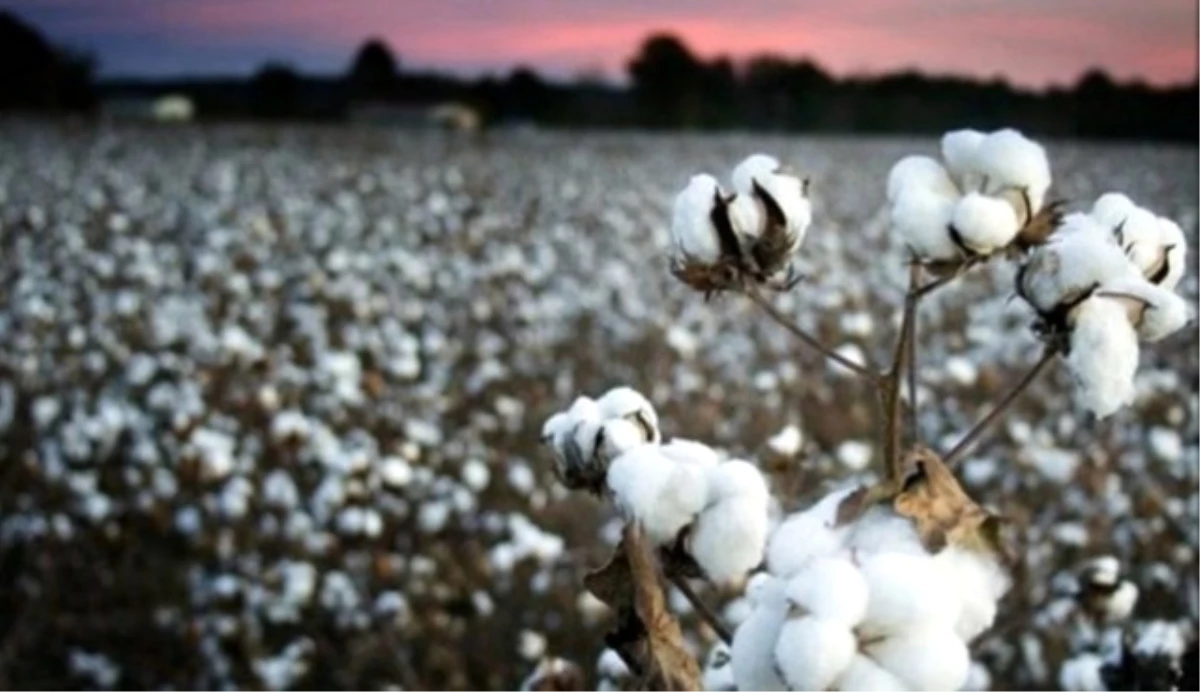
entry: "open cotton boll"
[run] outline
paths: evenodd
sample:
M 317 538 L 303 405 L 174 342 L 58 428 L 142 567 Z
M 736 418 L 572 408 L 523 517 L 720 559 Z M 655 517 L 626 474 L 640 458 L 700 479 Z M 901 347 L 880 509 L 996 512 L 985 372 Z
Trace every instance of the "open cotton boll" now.
M 660 446 L 662 454 L 678 462 L 697 464 L 701 466 L 714 466 L 720 463 L 720 457 L 716 451 L 702 443 L 680 438 L 674 438 Z
M 737 688 L 735 683 L 731 661 L 732 656 L 729 646 L 720 641 L 710 652 L 706 658 L 702 676 L 702 688 L 708 692 L 736 692 Z
M 881 552 L 901 552 L 924 556 L 928 553 L 921 542 L 914 523 L 911 519 L 899 515 L 890 508 L 877 506 L 871 508 L 850 526 L 847 542 L 849 548 L 859 554 L 869 554 Z
M 694 521 L 688 542 L 688 551 L 711 581 L 719 584 L 739 580 L 762 562 L 769 528 L 768 506 L 765 498 L 734 496 L 719 501 L 702 510 Z
M 1164 266 L 1157 272 L 1151 273 L 1148 278 L 1154 283 L 1167 290 L 1174 290 L 1186 269 L 1187 242 L 1179 225 L 1169 218 L 1159 216 L 1158 220 L 1159 230 L 1159 244 L 1163 258 Z
M 706 467 L 705 472 L 708 478 L 710 501 L 717 501 L 727 498 L 735 498 L 749 500 L 760 503 L 765 507 L 770 498 L 765 479 L 760 471 L 754 464 L 741 460 L 730 460 L 715 466 Z
M 953 196 L 959 194 L 958 189 L 945 168 L 937 161 L 930 157 L 913 155 L 902 158 L 890 169 L 887 185 L 887 198 L 889 202 L 895 202 L 902 192 L 910 188 L 931 192 L 939 196 Z
M 947 261 L 961 258 L 963 254 L 961 249 L 954 243 L 949 233 L 949 229 L 958 199 L 958 195 L 944 195 L 928 190 L 913 188 L 904 188 L 895 202 L 891 205 L 890 216 L 892 227 L 906 246 L 922 260 Z
M 953 585 L 962 604 L 962 608 L 954 628 L 957 635 L 968 643 L 992 625 L 996 614 L 998 601 L 1009 588 L 1011 581 L 1000 565 L 992 556 L 950 545 L 933 558 L 936 568 L 942 571 L 948 583 Z
M 737 194 L 730 202 L 728 206 L 728 212 L 731 225 L 734 231 L 744 236 L 753 237 L 759 236 L 765 223 L 761 203 L 751 195 L 745 194 Z
M 662 455 L 655 445 L 644 445 L 634 448 L 617 457 L 609 466 L 606 482 L 624 516 L 640 522 L 649 540 L 655 544 L 664 544 L 675 540 L 681 529 L 690 524 L 708 501 L 708 485 L 702 468 L 674 461 Z
M 815 559 L 788 581 L 786 595 L 790 603 L 803 611 L 828 621 L 842 624 L 848 628 L 853 628 L 865 618 L 869 594 L 866 581 L 859 569 L 847 559 L 840 557 L 825 557 Z
M 596 457 L 601 439 L 600 433 L 603 425 L 602 420 L 586 418 L 577 422 L 571 431 L 570 437 L 575 449 L 579 451 L 579 461 L 586 464 L 592 462 Z M 572 456 L 568 451 L 568 457 Z
M 1018 276 L 1020 293 L 1038 312 L 1049 313 L 1064 302 L 1077 299 L 1086 292 L 1106 282 L 1137 273 L 1112 236 L 1087 215 L 1071 214 L 1066 217 L 1060 230 L 1051 237 L 1049 242 L 1034 251 Z
M 857 642 L 851 630 L 841 623 L 833 622 L 814 616 L 790 617 L 782 626 L 774 650 L 776 664 L 789 688 L 793 690 L 826 690 L 847 669 L 856 654 Z
M 1003 129 L 987 135 L 979 144 L 976 154 L 976 159 L 979 170 L 985 177 L 986 185 L 984 192 L 995 192 L 1005 188 L 1018 188 L 1027 190 L 1033 210 L 1040 209 L 1045 199 L 1045 195 L 1051 184 L 1051 173 L 1048 158 L 1043 147 L 1014 129 Z
M 956 597 L 956 590 L 942 570 L 937 569 L 932 557 L 893 552 L 885 552 L 863 557 L 860 561 L 862 574 L 868 585 L 869 595 L 866 613 L 860 626 L 860 631 L 869 635 L 892 634 L 920 625 L 943 627 L 948 630 L 956 623 L 961 611 L 961 601 Z
M 572 404 L 567 411 L 568 419 L 572 425 L 582 420 L 599 420 L 602 416 L 600 409 L 596 401 L 586 396 L 579 396 Z
M 647 428 L 647 440 L 657 442 L 660 438 L 658 430 L 659 420 L 656 412 L 647 398 L 639 392 L 627 386 L 612 388 L 597 400 L 597 405 L 603 418 L 629 418 L 636 421 L 641 425 Z
M 1121 193 L 1110 192 L 1102 195 L 1094 202 L 1089 214 L 1097 223 L 1111 231 L 1117 229 L 1133 209 L 1138 208 L 1129 197 Z
M 1071 316 L 1070 351 L 1066 360 L 1074 385 L 1074 395 L 1077 403 L 1100 418 L 1108 416 L 1132 400 L 1135 393 L 1134 380 L 1139 358 L 1137 334 L 1129 322 L 1123 305 L 1117 301 L 1100 297 L 1090 297 L 1075 308 Z
M 964 245 L 976 254 L 988 255 L 999 249 L 1006 247 L 1016 237 L 1020 226 L 1015 210 L 1011 204 L 1005 200 L 986 196 L 976 193 L 970 193 L 961 199 L 955 207 L 951 224 Z
M 735 682 L 738 690 L 786 690 L 787 686 L 777 671 L 775 661 L 775 646 L 788 612 L 783 580 L 769 578 L 758 583 L 754 595 L 756 607 L 735 631 L 731 645 L 732 665 Z
M 720 258 L 722 250 L 720 240 L 712 221 L 711 215 L 715 202 L 722 194 L 716 179 L 706 173 L 692 176 L 684 190 L 677 195 L 674 203 L 672 221 L 672 236 L 677 250 L 689 259 L 706 263 L 716 262 Z
M 847 488 L 830 494 L 807 510 L 790 515 L 773 532 L 768 543 L 766 559 L 769 572 L 780 577 L 791 577 L 815 558 L 834 555 L 843 548 L 849 528 L 836 526 L 837 507 L 855 488 Z
M 564 436 L 570 424 L 570 419 L 568 414 L 564 412 L 557 412 L 545 421 L 541 434 L 541 439 L 544 444 L 550 445 L 557 463 L 562 464 L 565 459 L 565 453 L 562 447 Z
M 753 184 L 755 180 L 761 181 L 776 173 L 780 167 L 780 163 L 775 157 L 761 153 L 756 153 L 748 157 L 738 164 L 732 171 L 731 180 L 734 191 L 740 194 L 751 194 L 753 190 Z
M 941 150 L 948 172 L 959 181 L 962 191 L 977 191 L 982 182 L 977 155 L 980 145 L 986 137 L 985 133 L 971 129 L 961 129 L 944 133 L 941 142 Z
M 910 690 L 957 690 L 966 682 L 970 669 L 970 656 L 966 645 L 950 628 L 926 624 L 868 645 L 865 652 L 881 666 L 901 680 Z
M 1158 219 L 1155 215 L 1144 209 L 1135 207 L 1128 210 L 1127 214 L 1114 230 L 1115 237 L 1129 259 L 1143 276 L 1148 276 L 1152 269 L 1160 263 L 1161 250 L 1159 245 L 1160 231 Z
M 731 177 L 734 191 L 738 194 L 752 197 L 756 195 L 755 184 L 780 207 L 787 222 L 787 231 L 796 234 L 794 245 L 799 245 L 811 221 L 811 204 L 807 198 L 804 179 L 782 171 L 778 159 L 764 154 L 754 154 L 735 167 Z
M 834 689 L 850 692 L 885 692 L 902 691 L 908 689 L 902 681 L 869 657 L 857 652 L 849 665 L 839 678 L 833 684 Z
M 632 421 L 622 418 L 606 420 L 600 427 L 598 455 L 605 463 L 609 463 L 618 456 L 635 447 L 648 443 L 643 429 Z
M 1130 276 L 1103 284 L 1097 292 L 1096 296 L 1110 299 L 1123 305 L 1130 322 L 1135 326 L 1139 338 L 1148 342 L 1159 341 L 1185 326 L 1190 319 L 1188 302 L 1178 295 L 1135 276 Z

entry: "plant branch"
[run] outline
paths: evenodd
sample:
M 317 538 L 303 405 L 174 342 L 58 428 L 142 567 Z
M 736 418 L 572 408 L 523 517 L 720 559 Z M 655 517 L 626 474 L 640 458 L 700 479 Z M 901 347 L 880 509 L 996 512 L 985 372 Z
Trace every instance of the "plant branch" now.
M 885 414 L 883 459 L 887 473 L 886 477 L 895 482 L 902 476 L 901 461 L 901 425 L 902 409 L 901 386 L 905 365 L 909 359 L 908 353 L 912 348 L 912 333 L 921 269 L 917 263 L 910 263 L 909 281 L 909 289 L 906 295 L 902 321 L 890 369 L 882 381 L 881 394 Z
M 732 634 L 719 618 L 692 588 L 685 577 L 672 572 L 668 577 L 672 584 L 677 587 L 688 600 L 704 622 L 711 628 L 725 644 L 729 645 L 732 641 Z
M 1058 352 L 1056 348 L 1047 346 L 1043 355 L 1030 369 L 1020 381 L 968 432 L 964 436 L 943 458 L 947 466 L 953 466 L 969 449 L 974 442 L 995 423 L 1020 394 L 1033 383 L 1046 366 L 1052 362 Z
M 907 389 L 909 401 L 909 436 L 911 440 L 916 441 L 918 432 L 917 386 L 917 364 L 916 353 L 919 342 L 918 330 L 919 316 L 917 309 L 920 297 L 910 291 L 910 295 L 906 299 L 906 310 L 910 301 L 912 305 L 912 311 L 906 364 L 907 372 Z M 910 282 L 914 285 L 921 280 L 922 269 L 919 264 L 913 263 L 916 268 L 914 276 L 910 277 Z
M 803 343 L 822 354 L 828 359 L 833 361 L 857 375 L 875 381 L 879 381 L 880 376 L 873 368 L 853 361 L 827 347 L 806 331 L 797 325 L 781 312 L 754 287 L 749 287 L 743 292 L 756 303 L 775 321 L 795 336 Z

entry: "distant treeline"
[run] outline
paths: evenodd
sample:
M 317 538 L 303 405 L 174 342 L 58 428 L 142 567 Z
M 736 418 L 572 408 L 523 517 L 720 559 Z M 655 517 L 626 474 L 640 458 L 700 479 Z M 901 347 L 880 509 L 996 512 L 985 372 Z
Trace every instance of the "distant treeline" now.
M 506 76 L 469 79 L 443 74 L 403 71 L 387 45 L 372 39 L 359 50 L 346 73 L 334 76 L 303 75 L 284 63 L 269 63 L 249 78 L 95 81 L 92 61 L 52 46 L 38 32 L 9 13 L 0 11 L 0 109 L 95 111 L 104 101 L 176 93 L 189 95 L 201 117 L 337 120 L 364 103 L 420 106 L 453 100 L 472 106 L 491 124 L 534 124 L 542 126 L 843 133 L 937 133 L 956 127 L 992 128 L 1013 125 L 1043 136 L 1197 142 L 1200 118 L 1198 83 L 1168 88 L 1116 82 L 1099 70 L 1087 73 L 1072 88 L 1038 91 L 1016 88 L 1001 80 L 985 81 L 908 72 L 872 77 L 836 78 L 812 61 L 765 54 L 742 61 L 700 59 L 678 37 L 660 33 L 648 37 L 628 64 L 629 88 L 586 79 L 569 82 L 547 80 L 528 68 L 518 68 Z

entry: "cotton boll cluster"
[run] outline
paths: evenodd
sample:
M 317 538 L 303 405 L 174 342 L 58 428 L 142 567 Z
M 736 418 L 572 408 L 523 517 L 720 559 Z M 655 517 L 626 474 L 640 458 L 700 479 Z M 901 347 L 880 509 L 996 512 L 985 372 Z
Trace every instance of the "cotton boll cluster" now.
M 1111 555 L 1095 558 L 1084 565 L 1079 574 L 1077 597 L 1083 609 L 1101 622 L 1107 624 L 1119 623 L 1129 617 L 1137 604 L 1139 590 L 1136 584 L 1122 577 L 1119 561 Z
M 792 263 L 812 219 L 807 180 L 799 177 L 768 155 L 755 153 L 734 168 L 731 178 L 733 193 L 726 193 L 716 178 L 708 174 L 695 174 L 674 201 L 671 229 L 674 247 L 673 272 L 678 279 L 699 290 L 709 293 L 735 288 L 742 279 L 765 283 L 784 273 L 786 283 L 792 279 Z
M 734 672 L 740 689 L 958 689 L 966 680 L 971 665 L 967 644 L 993 624 L 998 599 L 1008 590 L 1009 579 L 994 555 L 951 545 L 931 555 L 920 541 L 913 522 L 881 507 L 872 508 L 847 525 L 837 525 L 838 509 L 853 489 L 831 492 L 807 510 L 786 517 L 771 536 L 767 554 L 767 572 L 752 579 L 747 591 L 755 606 L 735 634 L 732 648 Z
M 1109 415 L 1133 400 L 1140 341 L 1157 342 L 1182 328 L 1192 318 L 1186 300 L 1173 292 L 1182 275 L 1187 245 L 1177 225 L 1136 206 L 1126 196 L 1110 192 L 1097 200 L 1089 214 L 1071 213 L 1045 244 L 1035 250 L 1017 274 L 1017 292 L 1039 314 L 1038 332 L 1065 355 L 1078 403 L 1101 418 Z
M 1045 203 L 1051 180 L 1049 163 L 1043 147 L 1015 130 L 1005 129 L 987 134 L 972 130 L 951 131 L 941 138 L 942 162 L 926 156 L 907 156 L 893 165 L 887 181 L 888 214 L 893 228 L 913 254 L 924 262 L 947 263 L 987 257 L 1015 243 L 1021 247 L 1036 244 L 1056 219 L 1054 207 Z
M 644 396 L 628 387 L 616 387 L 595 400 L 586 396 L 578 397 L 568 410 L 554 414 L 545 421 L 542 430 L 542 441 L 551 447 L 555 462 L 555 473 L 567 488 L 597 490 L 602 483 L 610 462 L 624 452 L 646 443 L 658 443 L 661 439 L 656 412 Z

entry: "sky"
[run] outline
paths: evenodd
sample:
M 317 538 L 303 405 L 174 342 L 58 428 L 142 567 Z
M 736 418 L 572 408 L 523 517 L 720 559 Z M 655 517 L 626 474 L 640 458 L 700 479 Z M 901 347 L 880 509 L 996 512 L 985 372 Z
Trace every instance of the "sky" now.
M 1088 68 L 1101 67 L 1119 79 L 1139 78 L 1157 84 L 1189 81 L 1197 75 L 1197 3 L 1187 0 L 0 0 L 0 8 L 12 10 L 60 43 L 95 55 L 102 77 L 250 73 L 266 60 L 282 60 L 304 71 L 330 73 L 345 71 L 356 48 L 368 37 L 383 38 L 399 57 L 402 69 L 441 69 L 467 75 L 502 73 L 524 64 L 557 78 L 589 74 L 620 82 L 626 63 L 649 32 L 667 30 L 679 35 L 702 58 L 725 54 L 736 58 L 764 52 L 812 59 L 836 74 L 876 74 L 914 67 L 931 73 L 1004 78 L 1022 86 L 1070 85 Z

